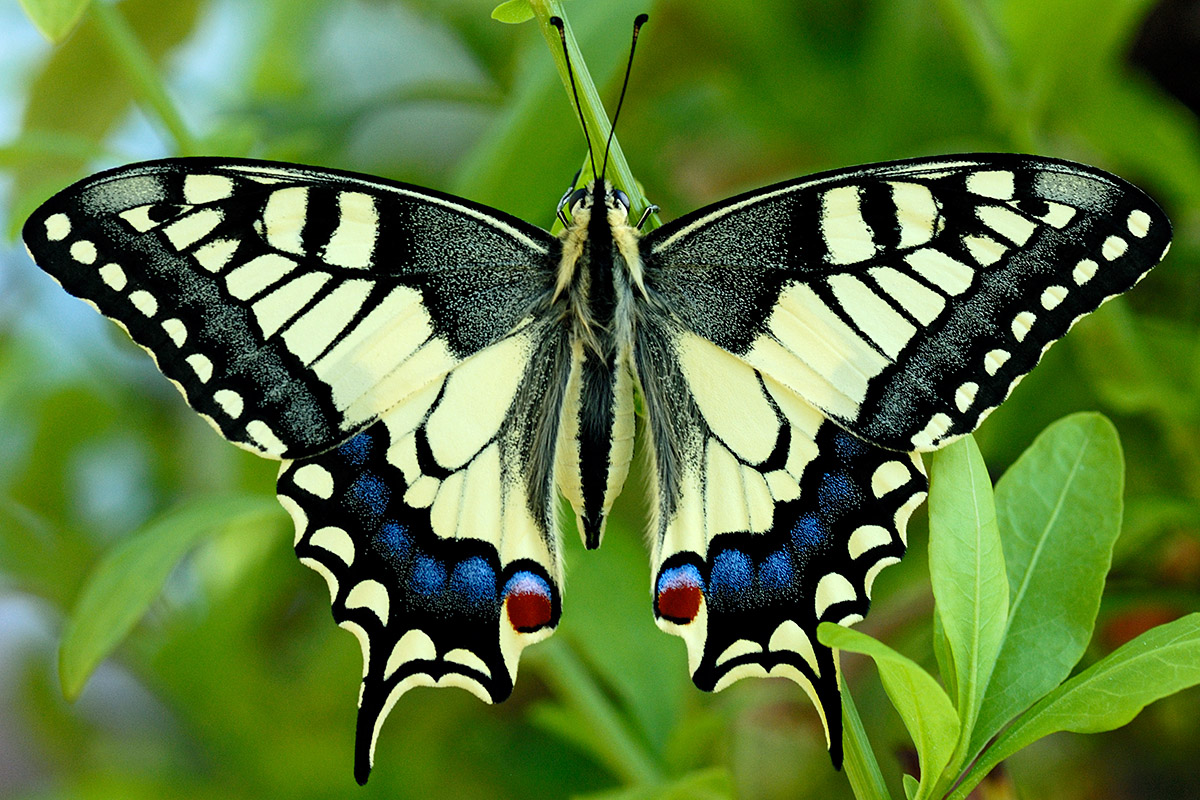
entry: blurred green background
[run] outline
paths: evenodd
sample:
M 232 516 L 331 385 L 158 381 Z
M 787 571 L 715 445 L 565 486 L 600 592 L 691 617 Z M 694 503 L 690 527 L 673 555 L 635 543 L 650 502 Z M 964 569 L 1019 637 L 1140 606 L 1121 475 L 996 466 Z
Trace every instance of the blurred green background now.
M 527 797 L 849 798 L 844 777 L 830 769 L 817 716 L 798 687 L 783 681 L 745 681 L 713 697 L 690 686 L 683 644 L 652 625 L 641 482 L 634 475 L 600 552 L 588 553 L 569 538 L 564 623 L 551 641 L 527 650 L 513 699 L 490 708 L 463 692 L 415 690 L 400 701 L 382 732 L 370 785 L 360 791 L 351 778 L 353 724 L 360 671 L 359 644 L 332 624 L 324 581 L 295 562 L 285 513 L 209 535 L 174 570 L 148 613 L 70 705 L 59 690 L 56 646 L 86 578 L 104 554 L 159 515 L 188 502 L 237 494 L 272 496 L 275 467 L 220 442 L 122 333 L 37 271 L 15 238 L 24 217 L 52 192 L 98 168 L 181 152 L 262 157 L 364 171 L 457 193 L 550 227 L 556 201 L 585 153 L 578 126 L 537 27 L 493 22 L 489 0 L 125 0 L 85 18 L 62 45 L 48 45 L 13 0 L 0 0 L 0 370 L 0 798 Z M 1134 291 L 1077 326 L 977 434 L 996 477 L 1048 422 L 1077 409 L 1101 409 L 1117 422 L 1128 458 L 1126 520 L 1090 660 L 1152 625 L 1200 607 L 1200 292 L 1200 134 L 1195 113 L 1200 75 L 1200 3 L 1139 0 L 571 0 L 565 7 L 597 84 L 614 103 L 634 15 L 649 12 L 618 134 L 634 172 L 666 220 L 748 188 L 827 168 L 918 155 L 968 151 L 1025 151 L 1089 162 L 1135 181 L 1162 202 L 1177 227 L 1172 254 Z M 1095 737 L 1057 735 L 1014 757 L 988 789 L 996 797 L 1199 798 L 1200 694 L 1193 690 L 1154 705 L 1122 731 Z M 911 524 L 909 556 L 876 583 L 874 609 L 862 628 L 925 664 L 932 664 L 923 514 Z M 913 757 L 868 662 L 846 656 L 843 668 L 894 792 Z M 581 692 L 610 712 L 626 753 L 577 706 Z M 628 787 L 635 774 L 659 776 L 667 788 Z

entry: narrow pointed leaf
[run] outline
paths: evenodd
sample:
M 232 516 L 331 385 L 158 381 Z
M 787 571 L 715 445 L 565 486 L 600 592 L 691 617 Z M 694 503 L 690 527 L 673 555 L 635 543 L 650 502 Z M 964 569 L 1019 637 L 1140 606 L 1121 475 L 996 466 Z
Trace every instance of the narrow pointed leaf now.
M 969 436 L 934 454 L 932 461 L 929 518 L 930 535 L 929 560 L 932 589 L 956 676 L 958 716 L 966 739 L 970 735 L 1003 638 L 1008 610 L 1009 593 L 990 480 L 974 439 Z
M 1048 694 L 997 738 L 950 796 L 961 800 L 1001 761 L 1037 740 L 1056 732 L 1096 733 L 1115 729 L 1129 723 L 1147 704 L 1200 683 L 1200 612 L 1156 627 L 1127 643 Z
M 900 715 L 917 750 L 922 776 L 927 776 L 917 797 L 925 797 L 948 763 L 956 745 L 959 729 L 959 722 L 954 708 L 945 692 L 935 679 L 914 662 L 866 634 L 829 623 L 822 623 L 818 630 L 818 639 L 822 644 L 871 657 L 875 662 L 885 691 Z
M 635 785 L 611 791 L 576 796 L 578 800 L 732 800 L 736 795 L 732 777 L 726 767 L 712 767 L 692 772 L 663 783 Z
M 533 18 L 534 12 L 528 0 L 507 0 L 494 8 L 491 14 L 492 18 L 507 24 L 520 24 Z
M 958 707 L 958 688 L 953 656 L 950 651 L 939 612 L 935 609 L 933 616 L 932 647 L 942 682 L 952 702 Z
M 78 696 L 91 673 L 127 635 L 158 595 L 171 571 L 184 555 L 202 538 L 233 524 L 281 517 L 281 509 L 272 499 L 254 496 L 217 496 L 186 504 L 160 517 L 124 541 L 103 557 L 89 577 L 66 623 L 59 653 L 60 682 L 65 696 L 72 700 Z
M 1090 640 L 1114 546 L 1121 528 L 1124 469 L 1120 443 L 1114 426 L 1100 414 L 1076 414 L 1050 425 L 997 483 L 996 502 L 1011 595 L 1008 628 L 975 728 L 970 749 L 973 754 L 1015 716 L 1068 677 Z
M 64 40 L 78 22 L 92 0 L 21 0 L 21 4 L 29 18 L 43 35 L 54 44 Z
M 843 678 L 839 677 L 843 722 L 843 747 L 845 772 L 855 797 L 859 800 L 892 800 L 890 796 L 852 696 Z

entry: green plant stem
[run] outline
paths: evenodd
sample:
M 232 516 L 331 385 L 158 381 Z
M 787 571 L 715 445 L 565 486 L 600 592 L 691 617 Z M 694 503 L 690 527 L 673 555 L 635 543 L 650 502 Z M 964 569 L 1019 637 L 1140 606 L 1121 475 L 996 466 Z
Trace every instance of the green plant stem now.
M 575 105 L 575 98 L 559 32 L 549 21 L 552 16 L 557 16 L 563 20 L 565 38 L 585 130 L 595 159 L 603 159 L 605 147 L 612 128 L 595 84 L 587 68 L 569 22 L 562 9 L 560 0 L 530 0 L 540 30 L 547 43 L 571 104 Z M 614 185 L 622 189 L 630 199 L 633 219 L 650 204 L 633 175 L 615 136 L 613 136 L 608 156 L 606 171 Z M 585 168 L 580 180 L 586 183 L 591 177 L 585 160 Z M 655 215 L 650 227 L 655 227 L 660 223 Z
M 986 14 L 975 0 L 939 0 L 938 5 L 942 16 L 961 45 L 966 61 L 991 109 L 993 118 L 1017 150 L 1031 152 L 1037 151 L 1033 122 L 1022 103 L 1018 102 L 1012 83 L 1011 70 L 1003 48 Z
M 839 675 L 844 732 L 845 771 L 855 797 L 859 800 L 892 800 L 888 791 L 856 707 L 843 677 Z
M 594 727 L 597 741 L 605 744 L 596 754 L 609 769 L 628 785 L 652 785 L 662 782 L 662 771 L 653 758 L 622 721 L 620 715 L 567 644 L 560 639 L 554 639 L 536 648 L 546 667 L 542 674 L 561 701 Z
M 196 154 L 198 145 L 170 96 L 157 66 L 117 8 L 113 5 L 103 2 L 95 2 L 90 5 L 90 12 L 114 57 L 145 102 L 154 112 L 174 141 L 177 151 L 183 155 Z

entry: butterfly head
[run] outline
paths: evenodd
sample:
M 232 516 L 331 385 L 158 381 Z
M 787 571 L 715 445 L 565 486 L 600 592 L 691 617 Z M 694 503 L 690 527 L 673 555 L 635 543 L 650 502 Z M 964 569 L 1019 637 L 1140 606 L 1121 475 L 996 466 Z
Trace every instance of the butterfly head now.
M 590 221 L 593 208 L 598 206 L 606 209 L 606 216 L 609 224 L 614 226 L 628 224 L 630 201 L 625 192 L 603 179 L 595 179 L 585 186 L 576 189 L 567 196 L 565 204 L 575 225 L 585 225 Z

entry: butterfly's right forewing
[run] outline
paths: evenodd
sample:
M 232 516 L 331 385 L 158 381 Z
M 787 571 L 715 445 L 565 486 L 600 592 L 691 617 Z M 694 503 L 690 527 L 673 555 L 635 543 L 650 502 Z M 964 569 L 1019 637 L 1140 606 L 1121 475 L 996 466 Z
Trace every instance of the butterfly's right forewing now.
M 471 356 L 522 326 L 553 283 L 557 243 L 546 232 L 501 213 L 440 193 L 372 178 L 300 166 L 220 159 L 179 159 L 129 166 L 88 178 L 47 201 L 27 222 L 23 236 L 36 261 L 69 291 L 93 304 L 154 356 L 160 369 L 181 389 L 190 404 L 231 441 L 270 457 L 303 457 L 327 449 Z

